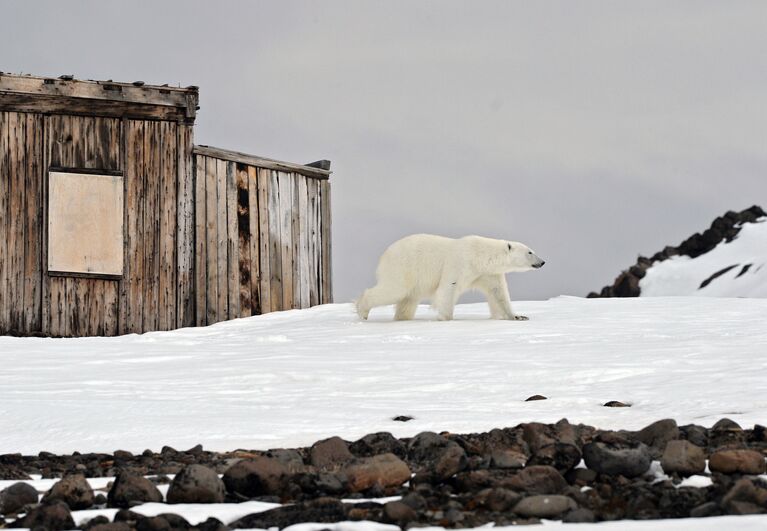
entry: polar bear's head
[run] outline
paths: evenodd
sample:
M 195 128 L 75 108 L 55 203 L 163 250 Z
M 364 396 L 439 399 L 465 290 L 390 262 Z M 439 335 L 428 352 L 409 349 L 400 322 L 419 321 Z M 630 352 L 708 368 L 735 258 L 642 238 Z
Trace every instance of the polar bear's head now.
M 506 264 L 508 267 L 505 271 L 512 272 L 519 272 L 528 271 L 532 269 L 539 269 L 546 263 L 527 246 L 521 242 L 507 241 L 506 244 Z

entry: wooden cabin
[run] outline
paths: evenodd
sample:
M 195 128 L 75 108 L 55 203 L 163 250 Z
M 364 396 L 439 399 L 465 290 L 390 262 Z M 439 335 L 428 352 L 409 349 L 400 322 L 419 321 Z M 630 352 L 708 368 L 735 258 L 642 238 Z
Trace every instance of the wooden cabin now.
M 198 89 L 148 85 L 0 74 L 0 334 L 59 336 L 107 336 L 206 325 L 228 319 L 332 302 L 329 161 L 300 165 L 193 144 L 193 128 L 198 105 Z

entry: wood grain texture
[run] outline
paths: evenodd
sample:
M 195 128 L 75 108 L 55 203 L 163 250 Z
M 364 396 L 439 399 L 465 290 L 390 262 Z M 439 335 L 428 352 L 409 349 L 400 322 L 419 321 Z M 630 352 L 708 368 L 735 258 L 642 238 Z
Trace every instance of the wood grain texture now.
M 217 322 L 228 319 L 228 274 L 227 247 L 228 239 L 227 230 L 228 226 L 227 219 L 227 162 L 222 160 L 216 159 L 216 181 L 217 193 L 216 214 L 217 218 L 216 222 L 217 230 L 217 298 L 216 313 L 214 322 Z
M 176 150 L 177 162 L 177 218 L 176 229 L 177 239 L 176 243 L 177 271 L 177 321 L 176 326 L 183 327 L 193 326 L 195 322 L 194 278 L 195 256 L 195 234 L 196 230 L 195 213 L 195 183 L 192 158 L 193 140 L 193 128 L 188 125 L 178 125 L 177 146 Z
M 225 179 L 226 191 L 226 245 L 227 267 L 227 303 L 225 319 L 232 319 L 240 317 L 239 251 L 240 247 L 238 235 L 238 212 L 237 199 L 238 189 L 236 180 L 237 174 L 234 162 L 228 161 L 226 165 Z
M 257 181 L 258 211 L 258 237 L 259 253 L 258 257 L 259 267 L 259 301 L 262 314 L 272 311 L 271 292 L 271 268 L 270 217 L 270 196 L 271 170 L 256 168 Z
M 293 181 L 292 174 L 283 172 L 279 172 L 279 180 L 280 219 L 281 257 L 281 271 L 283 300 L 282 309 L 291 309 L 294 307 L 293 293 L 293 269 L 294 265 L 292 240 L 293 236 L 292 228 L 293 212 Z
M 251 227 L 251 216 L 250 212 L 251 198 L 249 191 L 249 183 L 248 166 L 238 163 L 235 165 L 236 175 L 236 210 L 237 228 L 238 258 L 237 270 L 233 280 L 238 289 L 240 310 L 239 317 L 248 317 L 254 314 L 252 300 L 251 266 L 252 262 L 251 255 L 251 238 L 254 233 Z
M 206 197 L 206 235 L 207 243 L 206 264 L 207 274 L 204 279 L 206 284 L 206 317 L 205 324 L 212 324 L 217 322 L 219 297 L 218 292 L 219 283 L 218 278 L 219 271 L 218 240 L 218 219 L 217 215 L 218 207 L 217 164 L 216 159 L 206 157 L 205 163 Z
M 332 256 L 331 233 L 331 214 L 330 185 L 329 181 L 320 182 L 321 229 L 321 304 L 333 303 L 332 284 Z
M 258 177 L 257 168 L 250 166 L 245 166 L 247 174 L 248 212 L 248 239 L 249 243 L 248 258 L 249 276 L 250 283 L 251 315 L 257 315 L 262 313 L 261 298 L 260 290 L 261 290 L 260 280 L 261 274 L 260 269 L 261 261 L 259 256 L 260 250 L 260 237 L 259 216 L 258 193 Z
M 269 283 L 271 311 L 283 310 L 287 307 L 283 304 L 282 248 L 282 241 L 281 237 L 282 225 L 281 205 L 280 196 L 281 192 L 279 176 L 277 171 L 269 170 L 269 183 L 268 188 L 269 196 L 266 208 L 268 215 L 269 243 L 269 261 L 270 279 Z
M 10 273 L 8 240 L 10 187 L 11 175 L 9 166 L 10 162 L 9 152 L 11 148 L 8 131 L 10 112 L 0 112 L 0 333 L 6 334 L 9 330 L 9 318 L 12 301 L 6 287 L 8 282 L 8 277 Z
M 206 157 L 197 155 L 194 159 L 195 203 L 195 262 L 194 279 L 195 301 L 195 322 L 197 326 L 204 326 L 207 322 L 207 261 L 207 223 L 206 210 L 207 206 L 206 185 L 207 176 Z

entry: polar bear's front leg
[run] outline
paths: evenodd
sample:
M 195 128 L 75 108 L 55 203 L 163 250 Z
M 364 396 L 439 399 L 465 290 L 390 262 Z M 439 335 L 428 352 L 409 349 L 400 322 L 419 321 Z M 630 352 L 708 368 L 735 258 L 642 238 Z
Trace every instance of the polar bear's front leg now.
M 504 274 L 498 275 L 486 275 L 482 276 L 474 282 L 473 287 L 483 292 L 487 298 L 491 313 L 492 319 L 515 320 L 528 320 L 527 316 L 517 315 L 513 313 L 510 300 L 507 283 Z
M 458 285 L 458 281 L 451 281 L 448 279 L 443 279 L 436 291 L 432 303 L 432 307 L 438 312 L 438 320 L 452 320 L 454 312 L 455 305 L 464 288 Z

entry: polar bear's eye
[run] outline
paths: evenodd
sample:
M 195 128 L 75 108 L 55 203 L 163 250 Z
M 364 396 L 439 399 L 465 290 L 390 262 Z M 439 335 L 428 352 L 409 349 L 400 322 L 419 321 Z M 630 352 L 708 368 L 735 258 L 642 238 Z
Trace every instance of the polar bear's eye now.
M 529 251 L 528 254 L 531 255 L 533 254 L 532 251 Z
M 510 243 L 506 244 L 508 245 L 508 250 L 511 250 L 512 248 L 512 247 Z

